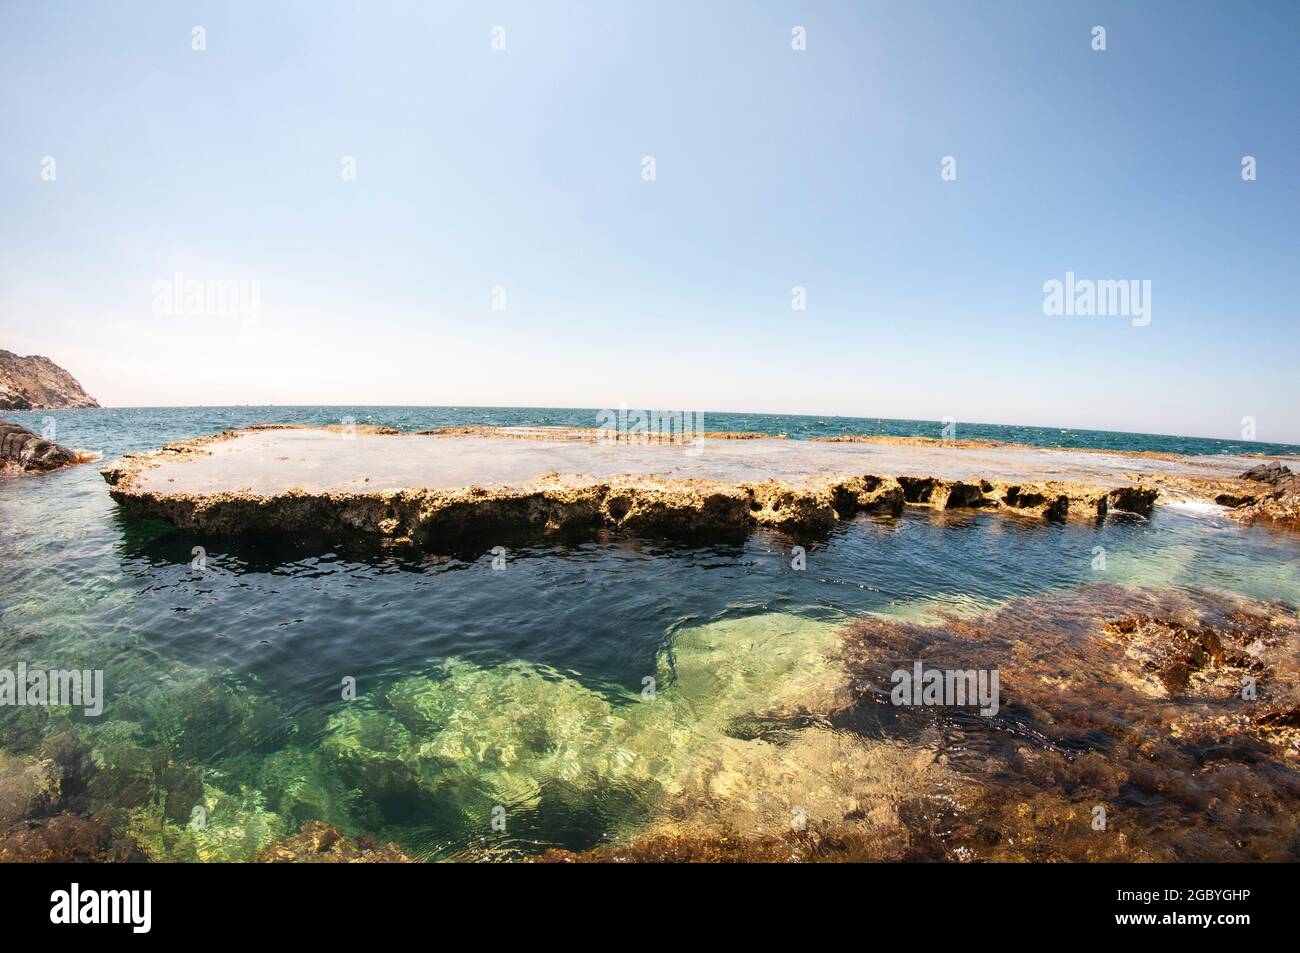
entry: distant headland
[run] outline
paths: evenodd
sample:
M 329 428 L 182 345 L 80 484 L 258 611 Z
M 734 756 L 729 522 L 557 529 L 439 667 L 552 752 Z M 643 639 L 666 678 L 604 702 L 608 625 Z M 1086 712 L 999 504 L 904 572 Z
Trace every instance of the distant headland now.
M 22 356 L 0 348 L 0 410 L 29 410 L 71 408 L 98 408 L 98 402 L 85 392 L 79 383 L 70 373 L 47 358 L 39 355 Z

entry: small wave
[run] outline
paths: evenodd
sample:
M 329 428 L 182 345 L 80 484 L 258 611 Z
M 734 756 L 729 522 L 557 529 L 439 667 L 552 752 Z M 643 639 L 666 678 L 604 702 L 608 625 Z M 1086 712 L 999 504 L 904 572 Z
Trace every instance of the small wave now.
M 1229 508 L 1213 502 L 1197 500 L 1177 500 L 1159 504 L 1174 510 L 1199 515 L 1216 516 L 1226 513 Z

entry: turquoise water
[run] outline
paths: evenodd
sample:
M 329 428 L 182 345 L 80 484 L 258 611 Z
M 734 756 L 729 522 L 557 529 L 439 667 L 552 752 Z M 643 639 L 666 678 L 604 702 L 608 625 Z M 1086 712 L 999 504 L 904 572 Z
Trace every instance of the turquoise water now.
M 1244 528 L 1215 515 L 1161 508 L 1150 521 L 1117 514 L 1099 525 L 1042 525 L 978 514 L 955 518 L 922 513 L 844 523 L 823 536 L 800 538 L 769 532 L 707 546 L 609 533 L 562 539 L 523 536 L 445 552 L 385 551 L 342 539 L 331 545 L 201 539 L 118 511 L 94 465 L 0 483 L 0 667 L 103 668 L 108 692 L 103 717 L 56 709 L 0 708 L 0 751 L 8 758 L 40 760 L 55 737 L 75 737 L 90 765 L 61 808 L 82 813 L 107 812 L 159 859 L 243 859 L 312 818 L 390 839 L 418 858 L 523 857 L 554 846 L 581 850 L 664 822 L 772 824 L 765 810 L 786 811 L 784 784 L 812 805 L 821 787 L 798 787 L 823 767 L 827 743 L 859 751 L 856 729 L 818 720 L 789 745 L 773 746 L 747 728 L 836 691 L 835 634 L 845 621 L 871 612 L 906 618 L 979 614 L 1011 598 L 1099 582 L 1192 593 L 1225 592 L 1300 608 L 1300 543 L 1294 535 Z M 113 455 L 257 421 L 334 421 L 344 416 L 410 430 L 457 423 L 590 425 L 589 412 L 365 408 L 190 409 L 13 413 L 28 425 L 53 416 L 61 442 Z M 705 425 L 813 436 L 839 432 L 926 432 L 924 424 L 715 415 Z M 1075 445 L 1189 450 L 1179 439 L 1074 434 Z M 959 435 L 1041 442 L 1066 436 L 963 428 Z M 1241 452 L 1235 445 L 1193 440 L 1200 452 Z M 875 765 L 880 753 L 863 749 L 848 762 Z M 791 568 L 794 546 L 806 548 L 806 570 Z M 356 699 L 342 698 L 343 679 L 355 678 Z M 193 809 L 202 806 L 207 827 L 191 829 Z M 494 545 L 504 546 L 504 569 L 493 569 Z M 196 545 L 206 550 L 206 567 L 192 565 Z M 656 697 L 646 700 L 646 678 L 655 678 Z M 501 807 L 505 831 L 491 826 Z

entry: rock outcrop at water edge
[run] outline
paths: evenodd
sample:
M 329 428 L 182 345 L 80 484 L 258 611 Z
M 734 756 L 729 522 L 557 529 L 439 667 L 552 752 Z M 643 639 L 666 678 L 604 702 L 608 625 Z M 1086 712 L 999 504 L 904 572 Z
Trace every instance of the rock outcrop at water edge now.
M 376 536 L 386 541 L 426 544 L 438 539 L 514 529 L 550 531 L 612 527 L 636 531 L 737 533 L 760 527 L 822 531 L 860 513 L 900 514 L 908 506 L 945 511 L 982 511 L 1054 521 L 1101 518 L 1114 509 L 1147 516 L 1162 492 L 1158 481 L 1122 476 L 1124 483 L 1060 479 L 1026 472 L 1024 479 L 965 478 L 866 472 L 846 468 L 870 460 L 836 460 L 843 470 L 788 474 L 768 461 L 753 467 L 756 479 L 715 478 L 709 468 L 644 473 L 545 472 L 527 479 L 455 486 L 419 485 L 417 475 L 403 488 L 369 489 L 370 475 L 332 457 L 319 466 L 304 466 L 298 451 L 284 442 L 317 431 L 348 447 L 336 429 L 262 425 L 166 445 L 159 451 L 129 454 L 101 470 L 114 499 L 136 514 L 165 519 L 181 528 L 216 534 L 322 532 Z M 482 434 L 397 435 L 385 430 L 355 428 L 353 439 L 380 437 L 396 456 L 417 460 L 435 448 L 442 459 L 450 459 Z M 239 470 L 193 484 L 193 474 L 214 458 L 240 461 Z M 555 446 L 595 440 L 584 434 L 542 435 L 499 437 Z M 261 466 L 274 469 L 281 484 L 259 493 L 245 483 Z M 271 440 L 272 447 L 247 452 L 248 439 Z
M 61 446 L 20 425 L 0 419 L 0 471 L 44 472 L 95 459 L 95 455 Z
M 1234 508 L 1233 517 L 1243 521 L 1265 520 L 1280 524 L 1300 528 L 1300 476 L 1278 461 L 1254 467 L 1241 475 L 1240 480 L 1249 481 L 1250 488 L 1242 492 L 1232 492 L 1219 495 L 1215 502 Z

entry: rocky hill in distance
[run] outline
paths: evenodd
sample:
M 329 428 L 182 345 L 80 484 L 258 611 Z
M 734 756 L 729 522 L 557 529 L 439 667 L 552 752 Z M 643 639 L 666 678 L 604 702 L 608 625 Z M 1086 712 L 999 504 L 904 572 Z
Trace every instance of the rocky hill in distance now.
M 0 410 L 27 410 L 69 408 L 96 408 L 100 406 L 68 372 L 45 357 L 37 355 L 24 357 L 0 348 Z

